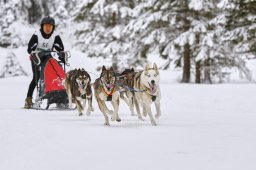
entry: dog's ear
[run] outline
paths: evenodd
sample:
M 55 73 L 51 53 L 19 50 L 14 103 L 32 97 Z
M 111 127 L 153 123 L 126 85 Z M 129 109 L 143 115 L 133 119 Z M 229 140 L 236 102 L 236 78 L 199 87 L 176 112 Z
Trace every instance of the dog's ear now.
M 148 71 L 150 67 L 148 63 L 145 65 L 145 66 L 144 70 L 147 71 Z
M 158 71 L 158 67 L 155 62 L 153 65 L 154 70 Z
M 106 69 L 105 65 L 103 65 L 102 70 L 102 71 L 106 71 Z
M 111 65 L 110 71 L 114 71 L 113 67 Z

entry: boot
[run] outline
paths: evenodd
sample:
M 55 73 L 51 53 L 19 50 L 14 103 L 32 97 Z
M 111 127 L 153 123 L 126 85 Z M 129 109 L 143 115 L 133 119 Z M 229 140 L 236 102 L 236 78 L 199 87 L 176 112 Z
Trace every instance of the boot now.
M 25 100 L 25 104 L 24 108 L 27 109 L 31 109 L 33 105 L 32 98 L 33 97 L 27 97 Z

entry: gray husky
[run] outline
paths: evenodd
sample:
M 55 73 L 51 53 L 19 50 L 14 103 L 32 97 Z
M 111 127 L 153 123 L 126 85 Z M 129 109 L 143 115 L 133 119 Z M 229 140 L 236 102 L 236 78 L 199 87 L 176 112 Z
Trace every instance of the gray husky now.
M 101 78 L 96 79 L 93 85 L 94 89 L 94 94 L 98 104 L 99 108 L 103 114 L 105 119 L 105 125 L 110 125 L 109 123 L 109 119 L 107 113 L 111 115 L 113 115 L 112 116 L 111 120 L 119 122 L 121 121 L 118 114 L 119 106 L 120 95 L 119 94 L 119 88 L 116 84 L 116 80 L 117 80 L 115 73 L 112 67 L 110 69 L 106 69 L 106 67 L 104 66 L 102 67 L 102 71 L 100 77 Z M 106 101 L 110 101 L 114 109 L 114 111 L 108 109 L 105 103 Z
M 76 70 L 72 70 L 66 73 L 65 85 L 66 91 L 68 95 L 69 101 L 69 106 L 71 110 L 72 108 L 72 102 L 76 103 L 77 109 L 79 113 L 79 116 L 83 115 L 83 112 L 85 108 L 86 104 L 86 98 L 88 101 L 88 107 L 86 113 L 88 115 L 90 115 L 91 111 L 93 111 L 92 102 L 92 92 L 90 82 L 91 84 L 91 79 L 89 74 L 83 69 L 74 69 Z
M 139 119 L 142 119 L 140 110 L 139 106 L 142 107 L 144 116 L 149 115 L 151 122 L 152 125 L 157 125 L 155 120 L 152 114 L 151 107 L 150 108 L 151 103 L 155 103 L 156 111 L 156 113 L 155 118 L 159 118 L 161 114 L 160 106 L 160 102 L 161 94 L 159 84 L 160 78 L 158 68 L 156 64 L 154 62 L 153 68 L 152 68 L 147 64 L 144 69 L 144 70 L 136 74 L 134 78 L 134 89 L 136 89 L 140 91 L 135 93 L 135 100 L 140 104 L 136 106 L 136 108 L 138 115 Z

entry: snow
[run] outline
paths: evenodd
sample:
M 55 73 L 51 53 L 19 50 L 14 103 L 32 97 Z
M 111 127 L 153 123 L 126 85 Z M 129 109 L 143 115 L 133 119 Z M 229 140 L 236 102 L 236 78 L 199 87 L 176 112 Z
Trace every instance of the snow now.
M 217 7 L 221 9 L 233 9 L 235 6 L 235 4 L 228 0 L 222 0 L 218 3 Z
M 176 80 L 180 80 L 181 72 L 167 71 L 161 71 L 161 84 L 162 98 L 161 102 L 162 116 L 157 120 L 158 126 L 151 126 L 148 116 L 144 121 L 140 121 L 137 117 L 131 116 L 127 105 L 121 100 L 120 111 L 121 122 L 112 122 L 110 127 L 103 126 L 104 120 L 95 100 L 93 100 L 94 112 L 89 116 L 79 117 L 76 110 L 68 111 L 45 111 L 20 109 L 23 105 L 31 75 L 30 65 L 25 48 L 19 48 L 14 50 L 0 49 L 4 57 L 10 51 L 14 52 L 25 69 L 30 73 L 30 77 L 19 77 L 0 79 L 1 86 L 0 91 L 0 169 L 7 170 L 17 169 L 22 170 L 54 170 L 58 169 L 67 170 L 74 169 L 78 170 L 91 169 L 122 170 L 140 169 L 153 170 L 157 169 L 166 170 L 172 169 L 179 170 L 225 170 L 229 169 L 236 170 L 254 170 L 256 166 L 254 162 L 256 149 L 255 145 L 256 121 L 254 106 L 256 99 L 256 91 L 255 84 L 242 83 L 209 85 L 179 84 Z M 67 43 L 66 50 L 71 50 L 70 69 L 81 67 L 85 68 L 91 75 L 93 82 L 100 73 L 95 69 L 99 65 L 108 64 L 108 60 L 89 58 L 83 53 L 73 50 Z M 156 62 L 160 67 L 165 61 L 151 55 L 148 61 Z M 255 67 L 252 62 L 251 68 Z
M 201 0 L 190 0 L 189 7 L 191 9 L 195 9 L 193 10 L 199 11 L 203 9 L 204 5 L 203 1 Z
M 101 16 L 105 15 L 104 14 L 104 10 L 105 0 L 98 0 L 100 1 L 96 2 L 95 7 L 92 8 L 91 12 L 95 14 L 100 13 Z
M 110 122 L 111 126 L 107 127 L 103 125 L 104 119 L 94 98 L 93 105 L 95 110 L 92 115 L 79 117 L 76 110 L 68 111 L 45 111 L 21 109 L 24 105 L 27 89 L 32 77 L 30 63 L 25 47 L 20 47 L 16 49 L 6 49 L 0 48 L 0 71 L 7 55 L 12 52 L 16 55 L 17 59 L 29 75 L 29 77 L 19 77 L 0 79 L 1 86 L 0 91 L 0 170 L 71 170 L 97 169 L 112 170 L 130 170 L 134 169 L 153 170 L 232 170 L 256 170 L 255 158 L 256 120 L 254 105 L 256 98 L 256 91 L 255 84 L 242 81 L 237 70 L 231 70 L 231 84 L 200 85 L 192 84 L 179 84 L 182 72 L 173 68 L 161 72 L 161 84 L 162 98 L 161 102 L 162 116 L 157 120 L 158 126 L 151 126 L 148 116 L 144 121 L 140 121 L 137 117 L 131 116 L 127 105 L 121 100 L 120 107 L 121 122 Z M 134 10 L 127 8 L 120 8 L 123 17 L 141 15 L 139 21 L 131 21 L 126 28 L 116 27 L 109 31 L 117 38 L 127 31 L 131 37 L 139 36 L 134 33 L 147 30 L 150 23 L 159 20 L 166 21 L 170 20 L 170 25 L 175 25 L 175 18 L 160 12 L 156 12 L 151 15 L 143 13 L 144 7 L 150 7 L 158 1 L 155 0 L 146 1 L 144 6 L 136 6 Z M 98 67 L 103 65 L 110 66 L 110 59 L 94 58 L 89 58 L 87 54 L 77 51 L 71 46 L 73 39 L 66 35 L 72 35 L 73 24 L 63 31 L 65 35 L 61 35 L 66 50 L 71 52 L 70 65 L 67 69 L 84 68 L 90 73 L 93 82 L 99 75 Z M 207 32 L 204 23 L 196 23 L 190 31 L 181 34 L 174 42 L 182 46 L 189 41 L 191 45 L 195 41 L 194 32 Z M 28 28 L 18 21 L 10 28 L 14 32 L 23 36 L 14 43 L 22 43 L 26 44 L 36 28 Z M 106 0 L 99 0 L 90 12 L 96 14 L 105 15 Z M 162 32 L 154 32 L 144 39 L 145 43 L 153 42 L 156 34 L 161 44 L 169 38 Z M 156 62 L 160 68 L 167 60 L 160 59 L 157 52 L 153 50 L 148 56 L 148 61 L 152 63 Z M 174 47 L 173 43 L 170 43 L 163 53 L 175 60 L 178 56 L 178 51 Z M 201 11 L 204 7 L 202 0 L 190 0 L 190 8 Z M 256 81 L 256 60 L 249 60 L 246 65 L 252 72 L 253 80 Z M 208 33 L 204 38 L 204 44 L 213 47 L 212 34 Z M 209 22 L 221 24 L 225 23 L 226 19 L 223 14 Z M 89 44 L 98 32 L 92 32 L 93 36 L 84 37 L 80 43 Z M 234 8 L 226 0 L 222 0 L 219 4 L 218 8 Z M 104 44 L 93 44 L 92 50 L 100 54 Z M 198 60 L 204 58 L 208 48 L 203 48 L 197 56 Z M 83 27 L 91 32 L 89 23 L 83 23 L 76 25 L 76 29 Z M 117 51 L 120 47 L 114 43 L 103 49 L 111 51 L 110 49 Z M 239 29 L 229 33 L 228 38 L 240 33 Z M 94 1 L 82 1 L 80 6 Z M 161 9 L 168 8 L 167 2 Z M 96 30 L 106 30 L 99 26 Z M 59 10 L 66 11 L 61 7 Z
M 254 162 L 256 149 L 255 145 L 256 139 L 255 135 L 256 131 L 254 106 L 256 89 L 254 84 L 191 85 L 173 83 L 168 80 L 167 75 L 163 73 L 161 86 L 163 94 L 161 102 L 162 114 L 156 127 L 151 126 L 148 118 L 143 122 L 130 115 L 128 108 L 122 100 L 120 108 L 121 123 L 111 122 L 110 128 L 103 125 L 104 119 L 98 108 L 95 100 L 93 100 L 94 111 L 91 116 L 78 116 L 77 111 L 47 111 L 25 110 L 21 109 L 26 94 L 27 86 L 30 81 L 30 77 L 21 77 L 0 79 L 1 86 L 0 127 L 0 169 L 9 170 L 18 169 L 23 170 L 54 170 L 58 169 L 67 170 L 97 169 L 116 170 L 144 169 L 151 170 L 157 169 L 166 170 L 172 169 L 181 170 L 217 170 L 238 170 L 243 169 L 252 170 L 256 168 Z

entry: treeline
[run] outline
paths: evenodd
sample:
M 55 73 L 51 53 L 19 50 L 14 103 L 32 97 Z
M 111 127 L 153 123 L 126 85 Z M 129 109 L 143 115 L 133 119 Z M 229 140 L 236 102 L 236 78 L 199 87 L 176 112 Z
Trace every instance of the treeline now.
M 255 36 L 256 34 L 256 0 L 128 0 L 73 0 L 66 2 L 59 0 L 52 1 L 42 0 L 22 0 L 18 3 L 13 0 L 7 1 L 1 0 L 0 10 L 1 14 L 0 25 L 1 33 L 0 40 L 0 46 L 7 47 L 11 45 L 16 46 L 24 44 L 23 42 L 15 44 L 10 37 L 17 37 L 14 32 L 10 32 L 11 24 L 18 20 L 21 20 L 30 24 L 39 23 L 43 15 L 50 15 L 56 18 L 58 26 L 69 30 L 70 35 L 74 47 L 84 52 L 91 57 L 101 57 L 108 58 L 113 62 L 113 66 L 117 69 L 130 66 L 136 67 L 145 63 L 149 55 L 166 59 L 166 64 L 162 66 L 162 69 L 168 69 L 171 65 L 181 69 L 183 73 L 181 81 L 187 83 L 193 80 L 197 83 L 210 83 L 218 81 L 222 81 L 230 75 L 230 70 L 235 69 L 239 70 L 247 79 L 251 78 L 250 72 L 246 66 L 246 61 L 255 58 L 256 46 Z

